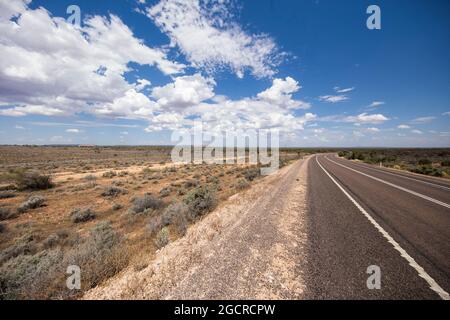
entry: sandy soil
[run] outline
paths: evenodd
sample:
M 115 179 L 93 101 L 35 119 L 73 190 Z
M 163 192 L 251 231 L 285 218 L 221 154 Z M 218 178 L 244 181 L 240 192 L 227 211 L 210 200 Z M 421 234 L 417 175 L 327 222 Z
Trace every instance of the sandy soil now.
M 245 192 L 233 196 L 201 221 L 190 227 L 186 236 L 170 244 L 158 252 L 154 258 L 148 262 L 148 266 L 138 271 L 132 267 L 125 270 L 99 287 L 92 289 L 85 294 L 84 299 L 295 299 L 302 298 L 305 287 L 302 273 L 306 268 L 306 205 L 307 159 L 294 163 L 263 179 Z

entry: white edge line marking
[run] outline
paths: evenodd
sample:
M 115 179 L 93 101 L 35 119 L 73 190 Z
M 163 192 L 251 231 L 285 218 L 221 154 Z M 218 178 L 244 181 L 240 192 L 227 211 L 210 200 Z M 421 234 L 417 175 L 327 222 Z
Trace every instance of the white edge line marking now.
M 412 267 L 417 271 L 419 276 L 425 280 L 429 285 L 431 290 L 435 292 L 444 300 L 450 300 L 450 296 L 423 268 L 390 236 L 388 232 L 383 229 L 372 217 L 342 186 L 338 183 L 320 163 L 316 155 L 316 161 L 321 168 L 328 176 L 339 188 L 352 202 L 360 211 L 375 227 L 400 254 L 409 264 Z
M 385 170 L 381 170 L 376 168 L 374 168 L 369 165 L 363 165 L 358 163 L 354 163 L 361 167 L 369 169 L 374 171 L 383 173 L 398 177 L 404 178 L 407 179 L 412 180 L 426 184 L 434 186 L 440 188 L 448 190 L 450 190 L 450 187 L 448 187 L 429 182 L 414 178 L 406 176 L 403 174 L 390 172 Z M 329 160 L 332 160 L 328 158 L 326 158 Z
M 330 159 L 325 156 L 325 159 L 347 169 L 355 172 L 370 178 L 398 189 L 414 195 L 442 206 L 450 209 L 450 204 L 440 201 L 422 194 L 400 186 L 394 184 L 375 177 L 359 171 L 349 167 L 341 164 Z

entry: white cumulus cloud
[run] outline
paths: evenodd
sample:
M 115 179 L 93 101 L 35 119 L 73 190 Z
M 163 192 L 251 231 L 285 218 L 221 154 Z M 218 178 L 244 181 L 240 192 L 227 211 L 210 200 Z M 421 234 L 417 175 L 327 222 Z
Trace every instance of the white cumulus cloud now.
M 246 32 L 233 20 L 233 16 L 229 9 L 229 1 L 216 1 L 218 2 L 195 0 L 161 0 L 159 3 L 147 9 L 147 14 L 166 35 L 170 38 L 172 46 L 177 46 L 192 66 L 211 72 L 228 67 L 241 79 L 247 70 L 257 78 L 273 76 L 276 72 L 275 67 L 279 64 L 282 54 L 278 52 L 277 46 L 271 38 L 264 34 L 250 34 Z
M 109 103 L 123 96 L 127 92 L 135 87 L 138 91 L 150 83 L 142 78 L 135 84 L 127 82 L 124 74 L 130 71 L 128 64 L 132 62 L 142 65 L 154 65 L 167 75 L 181 72 L 185 66 L 168 60 L 164 51 L 157 48 L 151 48 L 135 37 L 130 29 L 116 16 L 112 15 L 108 17 L 96 16 L 88 16 L 81 28 L 68 23 L 65 19 L 52 16 L 45 8 L 30 9 L 26 4 L 30 1 L 13 0 L 0 2 L 0 89 L 0 115 L 21 116 L 28 114 L 37 114 L 50 116 L 70 114 L 82 111 L 87 111 L 99 104 Z

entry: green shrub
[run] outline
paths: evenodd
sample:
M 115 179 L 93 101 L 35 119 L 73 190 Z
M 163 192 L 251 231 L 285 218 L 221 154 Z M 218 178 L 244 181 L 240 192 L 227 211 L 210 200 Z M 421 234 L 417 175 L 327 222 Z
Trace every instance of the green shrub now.
M 450 160 L 444 160 L 441 162 L 441 166 L 445 166 L 449 167 L 450 165 Z
M 418 162 L 418 164 L 423 166 L 426 165 L 430 165 L 432 163 L 431 160 L 427 159 L 420 159 Z
M 189 207 L 189 214 L 191 219 L 195 219 L 195 218 L 211 211 L 215 208 L 217 204 L 217 200 L 215 190 L 210 187 L 206 186 L 202 186 L 193 190 L 186 195 L 184 199 L 184 203 Z
M 158 249 L 160 249 L 166 246 L 169 242 L 169 233 L 167 228 L 165 227 L 158 232 L 155 240 L 155 244 Z

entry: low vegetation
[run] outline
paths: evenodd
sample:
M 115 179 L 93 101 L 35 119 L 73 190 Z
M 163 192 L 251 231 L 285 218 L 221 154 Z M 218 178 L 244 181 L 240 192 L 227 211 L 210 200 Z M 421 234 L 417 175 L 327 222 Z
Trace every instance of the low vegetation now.
M 357 160 L 365 162 L 365 163 L 381 165 L 397 169 L 405 170 L 416 173 L 439 177 L 450 178 L 450 149 L 353 149 L 351 150 L 343 150 L 338 153 L 339 156 L 351 160 Z
M 251 165 L 225 164 L 221 165 L 191 164 L 176 166 L 170 163 L 170 147 L 65 147 L 0 146 L 0 299 L 70 299 L 80 297 L 84 292 L 106 280 L 130 264 L 134 267 L 142 266 L 142 255 L 151 255 L 171 242 L 185 235 L 189 227 L 214 209 L 219 203 L 237 192 L 248 187 L 260 178 L 260 167 Z M 82 273 L 82 290 L 68 290 L 66 286 L 68 265 L 79 265 Z M 286 150 L 281 153 L 286 163 L 308 153 L 303 150 Z M 237 181 L 245 187 L 236 187 Z
M 33 196 L 35 195 L 31 196 L 25 201 L 21 204 L 17 210 L 19 213 L 23 213 L 29 211 L 29 210 L 38 208 L 43 206 L 45 202 L 45 198 L 41 196 Z
M 89 221 L 95 219 L 96 217 L 95 213 L 89 208 L 79 209 L 81 208 L 77 208 L 73 210 L 72 210 L 70 214 L 70 217 L 73 223 L 80 223 Z

